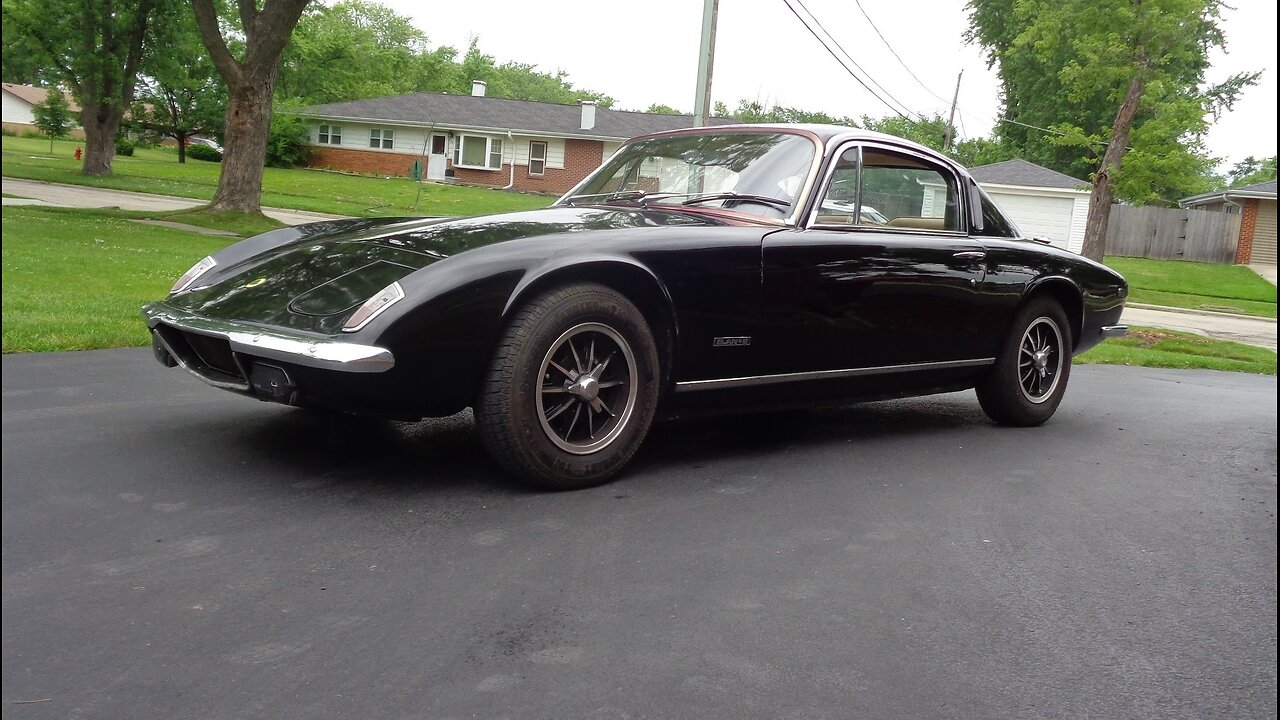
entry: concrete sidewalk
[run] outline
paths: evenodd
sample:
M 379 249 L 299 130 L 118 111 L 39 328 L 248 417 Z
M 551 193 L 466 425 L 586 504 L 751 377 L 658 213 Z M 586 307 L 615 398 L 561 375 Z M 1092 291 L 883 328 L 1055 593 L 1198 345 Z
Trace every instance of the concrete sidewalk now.
M 65 207 L 96 208 L 116 208 L 124 210 L 169 211 L 188 209 L 208 204 L 201 200 L 91 187 L 53 183 L 4 177 L 0 182 L 0 191 L 6 194 L 20 196 L 16 198 L 3 198 L 3 205 L 45 205 Z M 276 208 L 262 207 L 263 214 L 289 226 L 327 220 L 343 219 L 344 216 Z

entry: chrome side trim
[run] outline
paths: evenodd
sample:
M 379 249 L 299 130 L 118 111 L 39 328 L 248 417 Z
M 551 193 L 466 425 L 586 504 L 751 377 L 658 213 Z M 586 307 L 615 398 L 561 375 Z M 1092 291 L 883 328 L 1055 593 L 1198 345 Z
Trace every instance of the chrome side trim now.
M 968 360 L 929 362 L 859 368 L 817 371 L 707 380 L 677 382 L 675 390 L 681 392 L 747 387 L 810 380 L 837 379 L 905 372 L 987 366 L 996 362 L 994 357 Z
M 1126 335 L 1128 331 L 1128 325 L 1112 325 L 1110 326 L 1102 326 L 1100 332 L 1101 337 L 1106 338 L 1122 337 Z
M 371 373 L 384 372 L 395 366 L 394 356 L 389 350 L 375 346 L 333 340 L 326 337 L 264 329 L 244 323 L 205 318 L 169 308 L 161 303 L 153 303 L 143 307 L 142 311 L 150 328 L 164 324 L 178 329 L 228 339 L 233 353 L 241 353 L 310 367 L 354 373 Z

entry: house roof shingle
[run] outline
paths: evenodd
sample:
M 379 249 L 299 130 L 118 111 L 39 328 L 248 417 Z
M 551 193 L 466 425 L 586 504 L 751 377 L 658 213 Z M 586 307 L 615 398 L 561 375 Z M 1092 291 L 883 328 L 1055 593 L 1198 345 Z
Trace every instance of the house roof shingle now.
M 970 173 L 977 182 L 982 183 L 1077 190 L 1089 185 L 1089 183 L 1021 159 L 1015 159 L 971 168 Z
M 44 88 L 4 82 L 2 84 L 3 90 L 31 105 L 35 105 L 44 101 L 50 91 Z M 80 107 L 71 94 L 64 92 L 70 111 L 76 113 L 80 112 Z
M 327 118 L 409 124 L 417 126 L 434 124 L 501 131 L 527 131 L 558 136 L 627 139 L 638 135 L 690 127 L 694 123 L 690 115 L 670 115 L 596 108 L 594 128 L 580 128 L 582 111 L 580 105 L 566 105 L 492 97 L 435 93 L 409 94 L 312 106 L 301 110 L 302 114 Z M 710 119 L 711 124 L 729 124 L 736 121 L 725 118 Z
M 1265 182 L 1253 184 L 1232 189 L 1233 191 L 1242 192 L 1267 193 L 1277 194 L 1277 180 L 1271 180 Z
M 1193 207 L 1235 198 L 1277 199 L 1277 179 L 1264 182 L 1235 188 L 1228 188 L 1181 199 L 1177 203 L 1182 207 Z

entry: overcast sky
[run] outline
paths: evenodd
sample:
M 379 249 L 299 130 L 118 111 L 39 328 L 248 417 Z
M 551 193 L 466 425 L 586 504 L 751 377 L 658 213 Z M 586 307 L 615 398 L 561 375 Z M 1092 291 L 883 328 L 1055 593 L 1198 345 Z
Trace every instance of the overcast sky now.
M 692 112 L 702 9 L 702 0 L 652 0 L 626 3 L 579 0 L 471 0 L 446 6 L 414 0 L 379 0 L 414 20 L 433 46 L 452 45 L 463 51 L 474 35 L 483 51 L 502 62 L 510 60 L 536 64 L 543 71 L 565 70 L 574 86 L 614 96 L 618 108 L 641 110 L 656 102 Z M 976 49 L 961 39 L 967 21 L 963 2 L 930 0 L 861 0 L 862 7 L 906 65 L 899 62 L 872 29 L 853 0 L 802 0 L 803 4 L 871 77 L 912 113 L 947 115 L 958 72 L 963 70 L 957 123 L 964 138 L 989 134 L 999 109 L 997 80 Z M 781 0 L 720 0 L 712 98 L 733 107 L 743 98 L 842 116 L 882 116 L 893 112 L 859 85 L 819 44 Z M 1264 70 L 1259 86 L 1248 89 L 1235 109 L 1217 121 L 1207 140 L 1211 154 L 1234 162 L 1246 157 L 1277 154 L 1276 0 L 1236 0 L 1223 19 L 1230 53 L 1215 55 L 1209 80 L 1219 80 L 1242 70 Z

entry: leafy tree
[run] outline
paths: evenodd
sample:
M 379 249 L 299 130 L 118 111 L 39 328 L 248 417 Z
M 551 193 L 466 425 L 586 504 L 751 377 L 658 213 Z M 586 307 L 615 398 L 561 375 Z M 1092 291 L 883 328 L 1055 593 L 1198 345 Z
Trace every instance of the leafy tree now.
M 1135 202 L 1170 201 L 1207 185 L 1211 164 L 1201 142 L 1207 127 L 1205 115 L 1229 107 L 1244 87 L 1256 82 L 1257 74 L 1241 73 L 1216 86 L 1204 85 L 1209 51 L 1225 44 L 1218 22 L 1219 0 L 969 0 L 970 22 L 968 37 L 984 47 L 1002 82 L 1004 111 L 1000 134 L 1026 158 L 1068 174 L 1093 177 L 1091 210 L 1082 253 L 1099 260 L 1104 249 L 1110 206 L 1116 197 Z
M 1018 158 L 1017 154 L 1005 143 L 997 139 L 987 138 L 974 138 L 957 142 L 949 154 L 954 159 L 967 168 L 972 168 Z
M 179 163 L 185 163 L 189 138 L 199 135 L 219 134 L 221 130 L 221 115 L 227 99 L 226 89 L 198 35 L 193 23 L 183 22 L 162 30 L 167 51 L 163 53 L 152 53 L 147 57 L 137 91 L 137 98 L 126 121 L 131 128 L 153 137 L 170 137 L 177 141 Z
M 1 25 L 3 52 L 0 56 L 0 74 L 6 82 L 42 87 L 49 87 L 57 84 L 60 79 L 57 73 L 50 70 L 51 66 L 47 60 L 47 55 L 31 35 L 19 24 L 6 21 Z
M 732 117 L 746 123 L 811 123 L 843 125 L 858 128 L 858 123 L 849 117 L 836 117 L 820 111 L 811 111 L 793 107 L 773 106 L 768 108 L 758 100 L 742 99 L 731 113 L 722 103 L 715 103 L 716 110 L 712 115 Z M 722 115 L 721 110 L 726 111 Z
M 10 29 L 24 36 L 22 49 L 33 53 L 42 64 L 54 69 L 59 79 L 70 88 L 81 106 L 80 121 L 86 136 L 86 148 L 81 172 L 88 175 L 109 175 L 124 112 L 132 104 L 137 76 L 144 56 L 150 50 L 155 50 L 155 28 L 174 21 L 179 0 L 142 0 L 117 6 L 112 0 L 5 0 L 2 7 L 6 41 L 5 55 L 9 53 L 8 40 Z
M 649 113 L 667 115 L 678 115 L 687 114 L 670 106 L 662 104 L 654 103 L 649 106 L 644 112 Z
M 32 111 L 35 126 L 50 137 L 50 152 L 52 155 L 54 139 L 65 137 L 70 129 L 74 127 L 74 117 L 70 109 L 64 93 L 59 89 L 55 88 L 48 91 L 45 99 L 34 105 Z
M 469 93 L 473 80 L 484 80 L 487 84 L 486 94 L 490 96 L 563 104 L 576 104 L 585 100 L 595 101 L 600 107 L 608 108 L 614 105 L 615 99 L 601 93 L 574 89 L 564 70 L 558 70 L 554 73 L 546 73 L 536 70 L 534 65 L 514 62 L 497 65 L 493 57 L 482 52 L 478 46 L 478 40 L 473 38 L 461 61 L 457 63 L 458 71 L 453 74 L 453 86 L 445 90 L 457 93 Z
M 235 47 L 243 37 L 242 57 L 236 57 L 223 34 L 223 26 L 214 5 L 214 0 L 192 0 L 201 39 L 228 89 L 228 100 L 224 116 L 224 149 L 218 188 L 210 205 L 211 209 L 252 213 L 260 212 L 264 160 L 269 137 L 273 95 L 280 58 L 294 28 L 310 0 L 266 0 L 261 9 L 251 0 L 239 0 L 238 28 L 234 22 L 227 24 Z
M 331 6 L 316 5 L 308 9 L 301 18 L 281 59 L 280 75 L 276 95 L 283 98 L 302 98 L 313 105 L 414 92 L 419 74 L 419 56 L 426 53 L 426 36 L 414 27 L 411 20 L 382 5 L 362 0 L 343 0 Z
M 867 129 L 908 139 L 935 150 L 941 151 L 946 137 L 948 124 L 938 113 L 931 117 L 915 120 L 897 115 L 892 115 L 877 119 L 863 115 L 861 125 Z
M 1258 159 L 1250 156 L 1234 165 L 1227 175 L 1229 187 L 1235 188 L 1264 182 L 1277 179 L 1277 155 L 1266 158 Z

